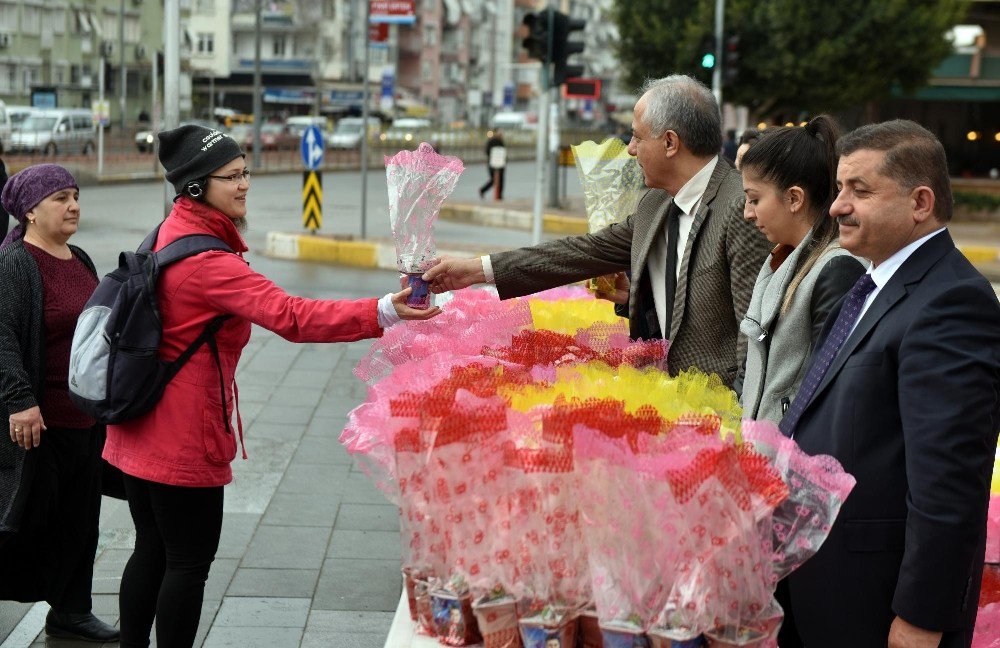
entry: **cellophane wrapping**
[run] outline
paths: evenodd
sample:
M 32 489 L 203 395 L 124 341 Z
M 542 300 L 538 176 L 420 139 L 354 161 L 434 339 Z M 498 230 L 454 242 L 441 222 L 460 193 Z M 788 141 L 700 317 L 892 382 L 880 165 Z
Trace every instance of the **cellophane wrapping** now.
M 422 272 L 428 268 L 430 262 L 436 255 L 436 247 L 433 234 L 433 226 L 443 202 L 453 191 L 464 168 L 462 161 L 456 157 L 439 155 L 427 142 L 419 144 L 417 151 L 401 151 L 391 157 L 385 157 L 386 173 L 389 203 L 389 215 L 393 238 L 396 248 L 398 269 L 404 273 Z

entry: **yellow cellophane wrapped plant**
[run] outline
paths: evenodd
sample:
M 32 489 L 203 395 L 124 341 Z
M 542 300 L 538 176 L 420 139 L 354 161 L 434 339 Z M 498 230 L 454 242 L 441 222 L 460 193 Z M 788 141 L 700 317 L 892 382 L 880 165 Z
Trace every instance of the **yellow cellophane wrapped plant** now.
M 634 211 L 645 189 L 642 172 L 635 159 L 628 154 L 627 147 L 620 138 L 610 138 L 599 144 L 591 140 L 572 147 L 575 163 L 583 189 L 589 229 L 591 233 L 601 230 L 612 223 L 621 221 Z M 609 291 L 614 289 L 613 275 L 592 279 L 590 286 L 592 290 Z
M 623 319 L 617 315 L 607 302 L 594 299 L 589 296 L 583 299 L 566 299 L 559 301 L 543 299 L 529 299 L 528 301 L 534 326 L 538 330 L 549 330 L 569 335 L 575 335 L 579 330 L 588 328 L 597 323 L 612 325 L 622 333 L 628 335 L 628 328 Z M 578 288 L 581 294 L 587 295 L 582 289 Z

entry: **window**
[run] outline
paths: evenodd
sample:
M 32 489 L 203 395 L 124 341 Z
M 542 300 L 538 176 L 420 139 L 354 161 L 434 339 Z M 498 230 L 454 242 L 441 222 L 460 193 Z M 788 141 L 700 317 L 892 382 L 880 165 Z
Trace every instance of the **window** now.
M 437 26 L 434 24 L 424 24 L 423 40 L 425 45 L 431 47 L 435 46 L 437 43 Z
M 0 64 L 0 92 L 9 93 L 14 92 L 15 88 L 16 75 L 16 71 L 13 65 Z
M 54 68 L 54 81 L 56 85 L 61 85 L 65 84 L 66 80 L 66 68 L 63 66 L 58 66 Z
M 21 31 L 28 34 L 38 34 L 41 30 L 41 8 L 34 6 L 23 5 L 21 19 Z
M 215 0 L 196 0 L 195 5 L 195 12 L 202 14 L 215 14 Z
M 428 60 L 424 60 L 421 64 L 421 69 L 422 79 L 426 82 L 430 82 L 433 78 L 433 71 L 431 62 Z
M 139 18 L 137 15 L 128 15 L 125 17 L 124 34 L 126 42 L 133 43 L 137 43 L 141 41 L 141 28 Z
M 197 36 L 198 39 L 197 44 L 197 54 L 209 55 L 214 52 L 214 33 L 210 32 L 200 32 Z
M 277 35 L 272 37 L 272 54 L 276 57 L 284 57 L 286 49 L 286 41 L 285 36 Z
M 119 22 L 117 13 L 103 12 L 102 17 L 101 24 L 98 30 L 99 34 L 104 36 L 106 38 L 114 38 L 117 42 L 118 30 L 118 26 Z
M 54 8 L 46 11 L 43 15 L 43 22 L 42 29 L 43 33 L 62 34 L 65 32 L 65 24 L 66 16 L 64 8 Z
M 38 80 L 38 74 L 39 70 L 37 68 L 29 67 L 25 67 L 23 76 L 24 80 L 24 86 L 25 90 L 30 89 L 30 87 L 36 84 Z
M 92 30 L 90 19 L 88 12 L 81 10 L 75 10 L 76 22 L 76 28 L 75 33 L 82 34 L 90 34 Z
M 15 28 L 17 24 L 17 5 L 8 3 L 2 3 L 0 6 L 0 23 L 4 32 L 11 32 L 16 30 Z

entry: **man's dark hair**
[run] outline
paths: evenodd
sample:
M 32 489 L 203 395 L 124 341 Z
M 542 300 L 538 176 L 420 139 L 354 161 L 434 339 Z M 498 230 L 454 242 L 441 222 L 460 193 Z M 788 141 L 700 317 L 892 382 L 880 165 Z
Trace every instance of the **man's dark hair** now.
M 937 137 L 927 129 L 910 120 L 893 120 L 862 126 L 839 139 L 837 149 L 840 156 L 849 155 L 860 150 L 884 151 L 885 155 L 879 172 L 895 181 L 903 190 L 909 191 L 918 186 L 929 186 L 935 195 L 934 216 L 940 222 L 949 222 L 952 216 L 953 201 L 945 151 Z
M 758 140 L 761 136 L 761 132 L 755 128 L 747 128 L 742 133 L 739 139 L 738 145 L 751 144 Z

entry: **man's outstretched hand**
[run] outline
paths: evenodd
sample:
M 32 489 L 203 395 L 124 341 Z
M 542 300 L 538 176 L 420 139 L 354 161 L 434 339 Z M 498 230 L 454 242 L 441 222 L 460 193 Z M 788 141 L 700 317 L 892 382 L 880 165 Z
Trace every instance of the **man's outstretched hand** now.
M 423 279 L 429 283 L 432 292 L 437 293 L 462 289 L 477 283 L 482 283 L 486 281 L 482 263 L 480 257 L 468 258 L 442 257 L 432 261 L 432 266 L 423 275 Z

